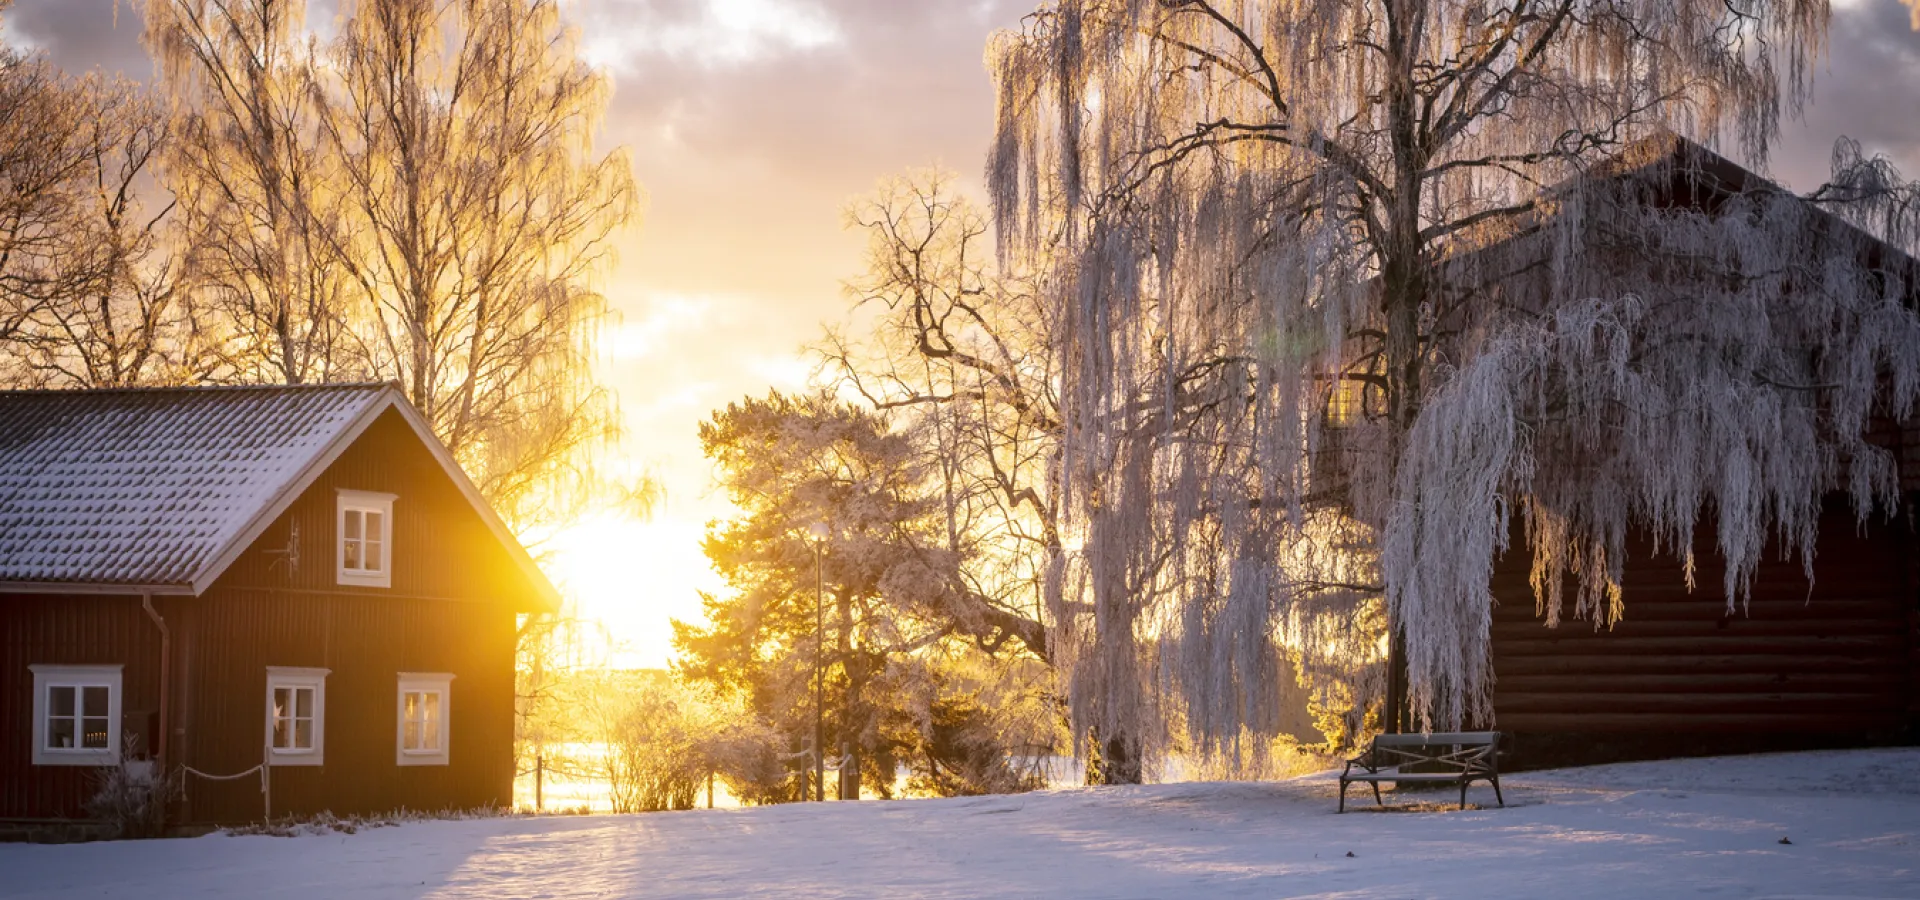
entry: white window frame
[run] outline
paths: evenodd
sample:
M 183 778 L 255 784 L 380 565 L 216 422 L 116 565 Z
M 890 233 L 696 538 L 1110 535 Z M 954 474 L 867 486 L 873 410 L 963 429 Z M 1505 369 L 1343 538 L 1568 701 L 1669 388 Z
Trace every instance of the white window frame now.
M 337 493 L 335 538 L 337 583 L 343 585 L 386 588 L 391 586 L 391 577 L 393 566 L 393 515 L 392 510 L 396 494 L 340 489 Z M 362 514 L 362 541 L 366 538 L 364 523 L 364 513 L 379 513 L 381 525 L 377 539 L 380 549 L 381 568 L 377 569 L 349 568 L 347 564 L 347 549 L 346 522 L 350 512 Z
M 325 682 L 330 670 L 322 668 L 268 666 L 264 701 L 265 724 L 263 739 L 268 764 L 274 766 L 319 766 L 324 764 L 326 704 Z M 312 740 L 312 748 L 278 748 L 274 746 L 274 696 L 277 688 L 310 689 L 314 694 Z
M 396 764 L 400 766 L 450 765 L 450 718 L 451 682 L 455 676 L 447 673 L 423 673 L 401 672 L 398 676 L 396 699 Z M 407 716 L 406 700 L 408 693 L 437 693 L 439 717 L 438 748 L 409 749 L 406 745 Z
M 77 665 L 31 664 L 29 668 L 33 675 L 32 730 L 31 764 L 45 766 L 105 766 L 117 764 L 120 758 L 123 699 L 123 665 Z M 47 746 L 51 690 L 57 687 L 75 688 L 76 733 L 80 727 L 78 720 L 85 718 L 83 687 L 106 687 L 108 692 L 108 735 L 106 748 L 56 748 Z

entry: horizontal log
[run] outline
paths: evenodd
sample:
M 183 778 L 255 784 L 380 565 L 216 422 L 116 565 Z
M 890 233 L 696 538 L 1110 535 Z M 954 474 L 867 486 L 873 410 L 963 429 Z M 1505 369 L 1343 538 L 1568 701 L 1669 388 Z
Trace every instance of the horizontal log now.
M 1906 623 L 1910 611 L 1900 597 L 1890 596 L 1880 599 L 1801 601 L 1758 601 L 1729 613 L 1723 600 L 1649 601 L 1641 600 L 1625 603 L 1624 621 L 1716 621 L 1724 619 L 1759 621 L 1867 620 Z M 1545 618 L 1537 612 L 1537 606 L 1529 600 L 1523 604 L 1502 604 L 1494 608 L 1494 623 L 1543 623 Z M 1573 618 L 1571 609 L 1563 609 L 1562 627 L 1583 622 Z
M 1813 593 L 1854 591 L 1898 586 L 1906 562 L 1898 545 L 1891 542 L 1873 546 L 1870 552 L 1840 552 L 1838 547 L 1823 546 L 1817 550 Z M 1668 591 L 1687 592 L 1683 565 L 1678 559 L 1635 557 L 1631 552 L 1620 584 L 1626 593 Z M 1808 594 L 1808 582 L 1799 559 L 1786 562 L 1764 563 L 1756 568 L 1749 586 L 1755 594 L 1783 597 Z M 1531 593 L 1531 563 L 1524 556 L 1516 562 L 1498 561 L 1489 582 L 1499 592 L 1513 591 Z M 1693 595 L 1720 595 L 1726 572 L 1716 558 L 1702 557 L 1696 561 Z M 1570 575 L 1564 583 L 1569 586 L 1577 582 Z
M 1892 691 L 1874 694 L 1840 693 L 1790 693 L 1748 694 L 1738 693 L 1644 694 L 1611 692 L 1520 694 L 1496 691 L 1492 702 L 1497 715 L 1532 713 L 1601 714 L 1692 714 L 1699 713 L 1771 715 L 1816 714 L 1874 714 L 1897 715 L 1903 713 L 1907 702 L 1901 692 Z
M 1793 673 L 1776 672 L 1653 674 L 1632 673 L 1616 674 L 1513 674 L 1502 672 L 1497 675 L 1496 690 L 1502 694 L 1541 694 L 1590 692 L 1598 688 L 1622 693 L 1813 692 L 1851 692 L 1902 691 L 1908 689 L 1910 680 L 1894 667 L 1879 671 L 1851 672 L 1816 671 Z
M 1494 667 L 1497 677 L 1504 678 L 1510 675 L 1559 674 L 1597 677 L 1612 674 L 1762 673 L 1863 672 L 1894 674 L 1909 670 L 1913 664 L 1902 655 L 1811 654 L 1788 656 L 1770 656 L 1749 654 L 1683 653 L 1660 655 L 1594 655 L 1587 653 L 1564 652 L 1521 656 L 1494 656 Z M 1581 647 L 1582 651 L 1599 645 L 1589 644 Z
M 1563 733 L 1658 733 L 1666 735 L 1727 733 L 1787 732 L 1839 734 L 1860 734 L 1891 731 L 1904 727 L 1906 717 L 1898 712 L 1885 715 L 1765 715 L 1714 713 L 1666 714 L 1517 714 L 1497 716 L 1495 728 L 1504 732 Z
M 1577 644 L 1581 654 L 1600 655 L 1668 654 L 1678 655 L 1708 652 L 1720 655 L 1763 654 L 1780 656 L 1805 655 L 1866 655 L 1904 658 L 1908 650 L 1908 635 L 1822 637 L 1805 636 L 1752 637 L 1730 634 L 1714 638 L 1710 647 L 1703 647 L 1699 637 L 1640 637 L 1616 640 L 1600 640 L 1550 637 L 1496 642 L 1492 648 L 1496 666 L 1501 658 L 1560 653 Z
M 1792 585 L 1757 583 L 1748 595 L 1750 601 L 1758 603 L 1791 604 L 1888 599 L 1904 596 L 1904 567 L 1889 564 L 1881 577 L 1855 582 L 1836 583 L 1823 577 L 1810 592 L 1803 582 Z M 1726 594 L 1720 590 L 1720 575 L 1701 576 L 1694 590 L 1689 591 L 1677 575 L 1673 580 L 1648 583 L 1628 582 L 1622 586 L 1623 602 L 1629 606 L 1645 602 L 1660 602 L 1726 604 Z M 1532 608 L 1537 598 L 1527 581 L 1505 582 L 1497 578 L 1489 583 L 1491 594 L 1502 607 Z M 1570 607 L 1577 592 L 1574 585 L 1568 584 L 1563 592 Z
M 1600 630 L 1585 622 L 1564 622 L 1552 629 L 1541 623 L 1494 622 L 1489 630 L 1495 643 L 1514 640 L 1622 641 L 1649 638 L 1684 637 L 1707 641 L 1717 641 L 1733 637 L 1803 637 L 1904 636 L 1910 631 L 1905 622 L 1890 620 L 1811 620 L 1799 621 L 1743 619 L 1723 620 L 1628 620 Z

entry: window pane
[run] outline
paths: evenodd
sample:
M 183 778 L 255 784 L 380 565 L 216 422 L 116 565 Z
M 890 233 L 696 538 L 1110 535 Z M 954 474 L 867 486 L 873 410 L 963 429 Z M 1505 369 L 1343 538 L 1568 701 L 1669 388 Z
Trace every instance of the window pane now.
M 94 717 L 103 717 L 108 715 L 108 688 L 104 686 L 85 686 L 83 690 L 83 705 L 84 715 Z
M 376 541 L 368 540 L 365 544 L 365 557 L 364 568 L 369 571 L 382 571 L 382 545 Z
M 310 719 L 313 715 L 314 690 L 310 688 L 295 688 L 294 692 L 296 707 L 295 717 L 303 719 Z
M 311 719 L 296 719 L 294 732 L 295 742 L 293 746 L 298 749 L 311 749 L 313 745 L 313 723 Z
M 273 724 L 273 735 L 272 746 L 278 749 L 287 749 L 292 747 L 291 720 L 281 717 L 276 717 Z
M 367 511 L 365 514 L 366 518 L 365 527 L 365 538 L 370 541 L 378 541 L 384 539 L 383 522 L 383 514 L 377 511 Z
M 350 570 L 355 570 L 364 568 L 361 561 L 360 543 L 358 540 L 348 539 L 344 545 L 344 567 Z
M 54 686 L 49 689 L 49 702 L 50 715 L 72 717 L 75 713 L 75 688 L 70 686 Z
M 409 750 L 421 749 L 421 725 L 417 720 L 410 718 L 404 723 L 403 740 L 403 748 Z
M 440 724 L 437 717 L 427 719 L 423 728 L 424 732 L 423 736 L 422 749 L 436 750 L 440 749 Z
M 404 718 L 408 721 L 417 721 L 419 717 L 420 700 L 421 696 L 418 692 L 404 692 Z
M 440 720 L 440 695 L 438 691 L 423 693 L 424 705 L 424 717 L 427 722 L 436 723 Z
M 362 511 L 349 509 L 344 512 L 344 537 L 350 541 L 362 538 L 361 521 Z
M 86 718 L 82 720 L 83 726 L 82 732 L 83 736 L 82 747 L 93 749 L 104 749 L 109 747 L 109 720 L 105 718 Z
M 74 735 L 75 721 L 71 718 L 50 718 L 48 723 L 47 746 L 51 748 L 72 748 L 74 744 Z
M 278 687 L 273 690 L 273 715 L 277 718 L 286 718 L 289 714 L 291 688 Z

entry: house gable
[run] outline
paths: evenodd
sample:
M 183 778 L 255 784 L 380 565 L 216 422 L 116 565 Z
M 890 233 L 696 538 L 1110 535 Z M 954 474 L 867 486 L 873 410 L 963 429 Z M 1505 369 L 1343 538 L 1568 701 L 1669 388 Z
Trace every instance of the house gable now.
M 399 405 L 382 410 L 264 524 L 202 591 L 286 591 L 472 601 L 507 605 L 520 612 L 548 609 L 550 583 L 530 577 L 518 544 L 500 540 L 495 529 L 416 432 Z M 391 569 L 386 587 L 342 582 L 337 564 L 340 541 L 340 498 L 342 494 L 391 496 L 391 545 L 381 548 Z

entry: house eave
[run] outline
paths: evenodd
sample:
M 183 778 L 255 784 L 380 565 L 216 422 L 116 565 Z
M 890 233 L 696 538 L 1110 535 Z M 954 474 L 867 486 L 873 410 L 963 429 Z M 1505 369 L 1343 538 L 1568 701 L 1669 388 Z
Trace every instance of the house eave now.
M 56 594 L 107 595 L 138 597 L 144 595 L 197 596 L 199 592 L 190 584 L 138 584 L 87 582 L 12 582 L 0 581 L 0 594 Z
M 199 572 L 181 593 L 202 594 L 212 586 L 253 542 L 282 514 L 385 412 L 393 409 L 411 429 L 525 575 L 534 595 L 515 605 L 518 612 L 556 612 L 560 606 L 560 594 L 512 532 L 488 504 L 462 468 L 433 433 L 429 425 L 392 385 L 388 385 L 380 396 L 370 402 L 338 436 L 297 475 L 279 488 L 271 498 Z

